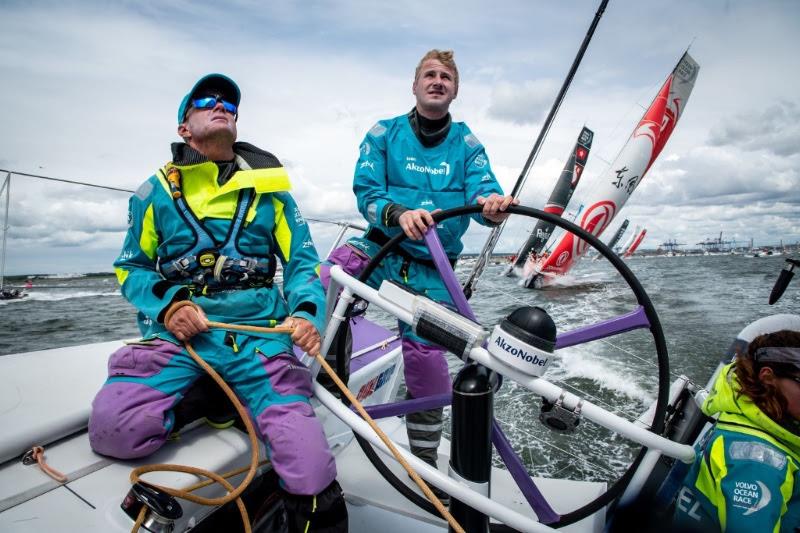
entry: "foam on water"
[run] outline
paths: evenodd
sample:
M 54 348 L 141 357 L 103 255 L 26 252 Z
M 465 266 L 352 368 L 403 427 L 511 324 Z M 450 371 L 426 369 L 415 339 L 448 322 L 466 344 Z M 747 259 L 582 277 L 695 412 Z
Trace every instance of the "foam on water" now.
M 88 275 L 84 273 L 58 273 L 60 274 L 55 274 L 37 275 L 36 278 L 41 279 L 67 279 L 84 278 Z
M 82 290 L 78 291 L 62 290 L 60 291 L 44 292 L 30 291 L 26 299 L 33 301 L 59 301 L 77 298 L 108 297 L 119 297 L 119 291 L 98 291 Z
M 567 381 L 579 379 L 585 379 L 594 382 L 601 391 L 605 390 L 620 393 L 640 402 L 644 407 L 656 400 L 651 390 L 643 386 L 638 382 L 639 376 L 631 375 L 630 368 L 617 360 L 609 361 L 587 355 L 587 350 L 570 348 L 558 351 L 557 368 L 552 370 L 552 377 L 560 381 Z

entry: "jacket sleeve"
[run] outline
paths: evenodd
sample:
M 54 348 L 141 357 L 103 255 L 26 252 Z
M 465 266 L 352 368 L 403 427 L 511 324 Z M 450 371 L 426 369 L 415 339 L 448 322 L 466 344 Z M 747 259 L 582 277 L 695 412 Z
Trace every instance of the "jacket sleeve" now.
M 467 199 L 467 205 L 476 203 L 478 196 L 487 197 L 493 193 L 503 195 L 503 191 L 496 179 L 483 146 L 468 129 L 465 138 L 468 150 L 466 161 L 465 178 L 465 195 Z M 471 216 L 477 222 L 486 226 L 493 226 L 498 225 L 483 218 L 479 212 Z
M 324 333 L 324 323 L 325 299 L 323 287 L 319 278 L 317 268 L 320 262 L 307 224 L 293 198 L 287 193 L 274 193 L 273 198 L 273 206 L 275 210 L 275 226 L 273 230 L 273 236 L 277 246 L 276 254 L 281 261 L 283 268 L 283 291 L 291 316 L 308 319 L 320 333 Z
M 159 243 L 152 197 L 159 192 L 160 185 L 157 178 L 153 176 L 141 186 L 129 201 L 128 228 L 121 253 L 114 263 L 115 272 L 122 289 L 123 296 L 138 310 L 149 318 L 161 323 L 166 310 L 173 301 L 189 298 L 188 288 L 164 280 L 156 270 L 156 253 Z
M 354 174 L 353 189 L 356 196 L 358 210 L 370 224 L 384 228 L 388 227 L 386 218 L 388 207 L 393 203 L 388 194 L 386 139 L 386 127 L 382 122 L 378 122 L 368 133 L 360 146 L 359 155 Z

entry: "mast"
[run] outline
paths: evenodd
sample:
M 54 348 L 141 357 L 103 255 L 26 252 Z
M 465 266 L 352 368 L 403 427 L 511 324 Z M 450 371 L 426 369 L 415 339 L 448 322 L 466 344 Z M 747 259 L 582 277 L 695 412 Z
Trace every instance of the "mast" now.
M 581 131 L 550 196 L 543 209 L 546 212 L 561 216 L 569 202 L 579 182 L 589 154 L 593 137 L 593 131 L 584 126 Z M 536 261 L 544 248 L 556 225 L 542 220 L 538 220 L 531 234 L 518 251 L 514 263 L 509 271 L 509 275 L 520 274 L 519 270 L 523 268 L 527 261 Z
M 608 0 L 602 0 L 598 8 L 564 82 L 547 116 L 537 139 L 531 151 L 511 194 L 514 198 L 518 197 L 552 123 L 578 68 L 596 28 L 608 4 Z M 473 291 L 479 277 L 482 273 L 505 225 L 504 221 L 501 225 L 493 228 L 483 248 L 469 277 L 464 284 L 464 293 L 469 298 Z
M 612 238 L 608 243 L 608 246 L 612 251 L 616 245 L 619 241 L 627 229 L 629 223 L 629 219 L 625 219 L 616 232 Z
M 0 197 L 5 191 L 5 205 L 3 227 L 2 246 L 2 250 L 0 254 L 0 291 L 2 291 L 4 287 L 4 278 L 5 268 L 6 250 L 7 232 L 9 227 L 8 222 L 10 198 L 10 189 L 11 173 L 8 171 L 6 177 L 0 190 Z
M 666 144 L 684 110 L 699 72 L 699 66 L 686 51 L 670 74 L 626 143 L 613 162 L 597 181 L 598 185 L 586 199 L 587 208 L 578 223 L 582 228 L 598 237 L 602 234 L 636 189 Z M 549 256 L 536 265 L 535 277 L 562 275 L 569 271 L 586 251 L 589 244 L 567 232 L 558 241 Z M 537 286 L 547 285 L 543 278 L 537 282 Z

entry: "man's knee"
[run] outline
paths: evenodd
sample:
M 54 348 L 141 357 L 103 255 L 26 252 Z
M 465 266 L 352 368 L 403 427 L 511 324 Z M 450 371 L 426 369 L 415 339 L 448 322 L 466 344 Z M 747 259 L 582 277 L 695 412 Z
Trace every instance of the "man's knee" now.
M 410 338 L 404 337 L 402 341 L 402 349 L 404 361 L 404 370 L 407 388 L 415 398 L 419 398 L 436 394 L 443 394 L 451 391 L 451 384 L 444 349 L 426 344 Z
M 336 465 L 320 422 L 315 416 L 311 405 L 302 401 L 273 405 L 264 410 L 257 418 L 257 423 L 268 441 L 271 449 L 271 462 L 288 492 L 299 495 L 312 495 L 317 494 L 331 483 L 336 475 Z
M 88 426 L 90 443 L 93 450 L 101 454 L 123 459 L 129 459 L 147 456 L 162 446 L 166 439 L 172 421 L 166 422 L 165 412 L 172 407 L 173 399 L 156 390 L 141 384 L 126 382 L 113 382 L 105 385 L 95 397 Z

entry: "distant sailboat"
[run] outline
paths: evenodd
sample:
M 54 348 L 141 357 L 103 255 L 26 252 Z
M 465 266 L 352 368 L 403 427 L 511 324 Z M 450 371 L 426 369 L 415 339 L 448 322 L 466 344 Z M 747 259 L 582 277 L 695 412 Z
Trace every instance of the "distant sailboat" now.
M 624 258 L 628 258 L 632 256 L 639 246 L 643 240 L 647 232 L 647 228 L 641 230 L 633 242 L 624 253 L 623 256 Z
M 621 238 L 625 233 L 629 225 L 629 219 L 625 219 L 614 234 L 607 244 L 610 249 L 618 252 L 619 251 L 616 247 L 619 242 Z M 594 255 L 591 256 L 592 261 L 596 261 L 602 257 L 600 254 L 595 251 Z
M 625 219 L 616 232 L 612 238 L 608 243 L 608 246 L 612 251 L 626 231 L 628 227 L 629 223 L 629 219 Z
M 556 215 L 562 215 L 579 182 L 591 148 L 593 131 L 584 126 L 579 135 L 575 145 L 543 210 Z M 530 236 L 515 255 L 515 259 L 507 273 L 509 275 L 516 275 L 528 278 L 533 265 L 538 261 L 545 246 L 556 226 L 543 220 L 538 220 Z
M 5 194 L 5 206 L 2 233 L 2 248 L 0 252 L 0 300 L 20 299 L 28 295 L 19 289 L 10 289 L 6 288 L 4 283 L 5 279 L 6 240 L 8 228 L 8 220 L 10 197 L 10 191 L 11 175 L 9 171 L 6 176 L 0 189 L 0 198 Z
M 699 66 L 688 53 L 684 53 L 674 70 L 669 76 L 620 153 L 599 180 L 599 185 L 585 201 L 587 207 L 578 224 L 595 236 L 600 236 L 627 201 L 663 149 L 684 110 L 699 71 Z M 570 233 L 564 233 L 554 246 L 551 254 L 537 263 L 532 274 L 533 280 L 525 285 L 539 287 L 549 284 L 546 278 L 566 274 L 587 250 L 589 244 Z
M 624 255 L 627 250 L 631 247 L 639 234 L 641 229 L 641 225 L 636 225 L 632 233 L 624 243 L 620 246 L 618 250 L 615 250 L 619 256 Z

